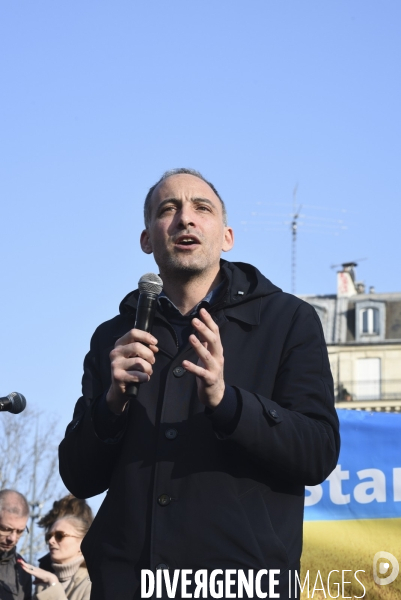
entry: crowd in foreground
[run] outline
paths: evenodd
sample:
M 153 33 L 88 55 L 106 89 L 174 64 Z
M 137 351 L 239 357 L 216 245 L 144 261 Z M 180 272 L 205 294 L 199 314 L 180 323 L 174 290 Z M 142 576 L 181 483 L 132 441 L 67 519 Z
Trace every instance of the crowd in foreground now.
M 26 530 L 29 514 L 29 505 L 25 497 L 15 490 L 0 490 L 0 600 L 90 600 L 91 584 L 85 562 L 80 549 L 81 543 L 93 520 L 93 515 L 91 509 L 85 500 L 80 500 L 71 495 L 54 502 L 52 509 L 38 521 L 38 525 L 44 528 L 45 538 L 49 551 L 46 555 L 39 559 L 39 566 L 28 564 L 16 550 L 17 542 Z M 32 583 L 36 588 L 32 594 Z

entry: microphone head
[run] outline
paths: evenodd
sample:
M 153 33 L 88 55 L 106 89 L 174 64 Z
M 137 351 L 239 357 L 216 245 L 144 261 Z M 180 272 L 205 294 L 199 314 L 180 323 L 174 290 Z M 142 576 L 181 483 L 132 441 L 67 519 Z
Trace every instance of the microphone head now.
M 25 397 L 21 394 L 16 392 L 11 392 L 7 397 L 11 402 L 11 407 L 7 411 L 13 414 L 18 414 L 22 412 L 25 408 L 26 406 L 26 401 Z
M 146 293 L 151 294 L 157 296 L 161 293 L 163 286 L 163 282 L 161 278 L 157 274 L 151 273 L 145 273 L 140 279 L 138 283 L 139 294 Z

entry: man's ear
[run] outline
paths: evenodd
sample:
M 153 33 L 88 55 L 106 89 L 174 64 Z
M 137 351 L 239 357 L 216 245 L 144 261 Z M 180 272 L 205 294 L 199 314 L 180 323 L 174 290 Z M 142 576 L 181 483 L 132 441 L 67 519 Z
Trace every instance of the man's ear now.
M 224 237 L 223 242 L 222 251 L 226 252 L 232 249 L 232 248 L 234 244 L 234 233 L 232 228 L 230 227 L 225 227 Z
M 147 229 L 146 229 L 142 231 L 140 238 L 140 244 L 143 252 L 147 254 L 152 254 L 153 251 L 148 231 Z

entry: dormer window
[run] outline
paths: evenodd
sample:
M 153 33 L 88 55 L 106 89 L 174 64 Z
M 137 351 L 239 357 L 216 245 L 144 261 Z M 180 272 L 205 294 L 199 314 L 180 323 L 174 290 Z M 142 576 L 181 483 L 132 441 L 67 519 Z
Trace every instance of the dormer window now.
M 356 341 L 361 342 L 372 343 L 386 339 L 385 338 L 385 303 L 380 301 L 370 300 L 365 300 L 356 303 L 355 307 L 356 311 Z
M 379 313 L 379 309 L 377 308 L 370 307 L 360 311 L 361 327 L 361 334 L 371 334 L 380 335 Z

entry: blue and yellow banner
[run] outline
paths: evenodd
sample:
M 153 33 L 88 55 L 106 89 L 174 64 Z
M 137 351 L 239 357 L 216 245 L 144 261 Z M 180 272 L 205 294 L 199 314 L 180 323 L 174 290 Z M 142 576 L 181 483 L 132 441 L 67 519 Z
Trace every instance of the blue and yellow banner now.
M 386 518 L 401 518 L 401 415 L 393 413 L 382 413 L 351 410 L 339 410 L 341 438 L 341 451 L 337 467 L 322 485 L 307 487 L 305 499 L 305 520 L 381 519 Z
M 337 467 L 325 482 L 317 486 L 307 487 L 305 495 L 304 547 L 302 559 L 301 585 L 303 584 L 302 598 L 336 598 L 401 599 L 401 577 L 398 573 L 401 560 L 401 415 L 396 413 L 371 412 L 356 410 L 338 410 L 341 432 L 341 451 Z

